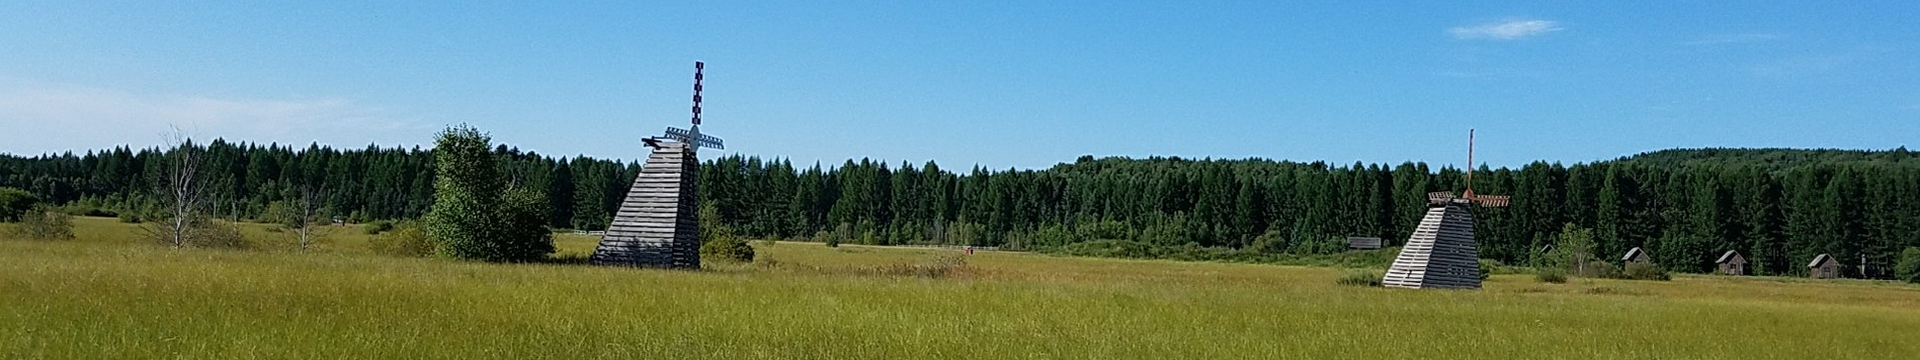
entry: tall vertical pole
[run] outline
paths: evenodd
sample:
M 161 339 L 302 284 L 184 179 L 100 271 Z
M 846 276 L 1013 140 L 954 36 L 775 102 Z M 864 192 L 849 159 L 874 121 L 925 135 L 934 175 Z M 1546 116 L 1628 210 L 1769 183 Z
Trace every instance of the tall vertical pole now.
M 696 61 L 695 66 L 696 66 L 695 83 L 693 86 L 693 99 L 691 123 L 696 127 L 701 124 L 701 105 L 702 98 L 701 93 L 703 88 L 702 85 L 703 76 L 702 71 L 704 67 L 704 63 L 700 61 Z
M 1472 191 L 1472 176 L 1474 171 L 1477 166 L 1474 159 L 1475 129 L 1470 128 L 1469 145 L 1469 162 L 1467 165 L 1466 180 L 1467 184 L 1464 198 L 1465 196 L 1470 202 L 1475 197 L 1474 193 Z

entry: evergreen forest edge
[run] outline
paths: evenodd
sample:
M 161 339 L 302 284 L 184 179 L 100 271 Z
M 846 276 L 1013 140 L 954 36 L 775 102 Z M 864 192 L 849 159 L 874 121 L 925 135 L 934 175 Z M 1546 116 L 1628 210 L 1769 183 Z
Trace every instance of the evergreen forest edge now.
M 862 159 L 833 166 L 797 167 L 787 160 L 730 154 L 701 163 L 700 199 L 741 236 L 881 245 L 942 244 L 1085 252 L 1127 257 L 1215 258 L 1269 254 L 1314 255 L 1344 251 L 1346 236 L 1377 236 L 1393 247 L 1404 241 L 1425 210 L 1427 192 L 1463 190 L 1466 181 L 1460 168 L 1433 169 L 1423 163 L 1338 165 L 1260 159 L 1096 158 L 1089 156 L 1041 170 L 944 170 L 932 161 L 919 165 Z M 1512 195 L 1511 208 L 1475 209 L 1481 257 L 1514 264 L 1535 262 L 1567 226 L 1592 229 L 1594 252 L 1603 258 L 1640 246 L 1667 269 L 1707 273 L 1721 252 L 1735 249 L 1752 261 L 1751 274 L 1804 275 L 1804 262 L 1824 252 L 1844 261 L 1850 277 L 1888 278 L 1902 249 L 1920 246 L 1920 158 L 1903 147 L 1886 151 L 1766 149 L 1676 149 L 1571 166 L 1537 161 L 1516 169 L 1480 167 L 1473 183 L 1478 193 Z M 299 189 L 325 188 L 324 209 L 350 222 L 422 218 L 434 204 L 434 150 L 377 147 L 343 150 L 314 145 L 303 148 L 218 141 L 190 147 L 202 153 L 215 217 L 256 220 L 275 203 L 299 196 Z M 158 212 L 153 195 L 167 150 L 120 147 L 103 151 L 26 157 L 0 154 L 0 187 L 19 188 L 76 213 L 139 221 Z M 534 189 L 547 200 L 548 227 L 603 230 L 639 169 L 638 164 L 586 157 L 558 158 L 500 145 L 492 149 L 512 189 Z

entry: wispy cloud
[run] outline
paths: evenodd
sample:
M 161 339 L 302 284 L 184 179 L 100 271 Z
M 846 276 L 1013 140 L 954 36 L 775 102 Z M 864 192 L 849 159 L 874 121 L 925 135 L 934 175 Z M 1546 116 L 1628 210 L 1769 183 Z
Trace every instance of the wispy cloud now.
M 1550 32 L 1561 30 L 1556 22 L 1547 20 L 1529 19 L 1517 19 L 1505 21 L 1450 28 L 1447 32 L 1457 39 L 1477 39 L 1512 40 L 1535 36 Z
M 1747 33 L 1745 34 L 1715 34 L 1702 36 L 1693 40 L 1682 42 L 1683 45 L 1715 45 L 1736 44 L 1764 42 L 1778 40 L 1784 37 L 1783 35 L 1767 33 Z
M 0 152 L 31 153 L 106 147 L 125 144 L 140 147 L 159 144 L 161 134 L 176 126 L 202 141 L 217 137 L 243 141 L 303 144 L 316 141 L 351 146 L 374 141 L 424 138 L 434 127 L 421 121 L 393 116 L 389 110 L 336 98 L 310 99 L 261 99 L 227 98 L 190 95 L 147 95 L 107 89 L 67 86 L 0 89 L 0 128 L 17 129 L 0 135 Z

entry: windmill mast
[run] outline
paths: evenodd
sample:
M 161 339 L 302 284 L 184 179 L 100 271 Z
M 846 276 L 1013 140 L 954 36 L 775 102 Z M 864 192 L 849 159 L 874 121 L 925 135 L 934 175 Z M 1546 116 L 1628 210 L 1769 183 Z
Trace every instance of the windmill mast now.
M 1469 143 L 1469 162 L 1466 167 L 1466 188 L 1464 193 L 1464 197 L 1470 200 L 1474 198 L 1474 193 L 1472 190 L 1472 176 L 1476 166 L 1474 159 L 1475 129 L 1470 128 Z
M 693 88 L 692 106 L 691 110 L 692 114 L 691 123 L 696 129 L 701 123 L 701 104 L 702 98 L 701 93 L 703 89 L 702 83 L 703 79 L 703 75 L 704 63 L 700 61 L 695 61 L 696 73 L 694 77 L 695 81 Z
M 696 60 L 695 64 L 696 72 L 694 77 L 693 94 L 691 112 L 691 121 L 692 125 L 690 129 L 682 129 L 674 127 L 668 127 L 666 135 L 658 138 L 676 140 L 693 146 L 717 149 L 724 149 L 724 141 L 719 138 L 702 133 L 700 129 L 702 108 L 703 75 L 704 63 Z

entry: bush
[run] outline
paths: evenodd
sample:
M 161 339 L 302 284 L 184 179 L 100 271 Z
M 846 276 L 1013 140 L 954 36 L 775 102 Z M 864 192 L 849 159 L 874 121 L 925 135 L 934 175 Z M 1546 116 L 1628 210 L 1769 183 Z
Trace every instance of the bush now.
M 1369 271 L 1348 271 L 1336 280 L 1336 284 L 1347 286 L 1377 287 L 1382 286 L 1383 277 L 1380 273 Z
M 433 255 L 436 246 L 429 235 L 416 223 L 408 222 L 396 225 L 392 230 L 370 239 L 370 246 L 375 253 L 383 255 L 406 257 L 425 257 Z
M 364 228 L 365 233 L 369 235 L 374 235 L 393 230 L 394 226 L 393 222 L 382 220 L 372 222 L 365 225 Z
M 1585 265 L 1573 270 L 1572 275 L 1581 277 L 1600 278 L 1624 278 L 1620 268 L 1610 263 L 1599 260 L 1589 260 Z
M 40 199 L 29 192 L 20 189 L 8 187 L 0 187 L 0 222 L 7 222 L 20 220 L 25 216 L 32 215 L 39 207 Z
M 195 223 L 189 230 L 193 235 L 188 237 L 187 245 L 192 247 L 243 250 L 253 248 L 252 243 L 247 240 L 241 232 L 237 224 L 218 220 L 202 220 Z
M 1481 280 L 1487 280 L 1494 271 L 1503 265 L 1498 260 L 1480 259 L 1478 263 L 1479 276 Z
M 436 169 L 434 202 L 425 219 L 427 232 L 434 238 L 439 253 L 451 258 L 500 262 L 528 262 L 544 260 L 553 251 L 552 234 L 546 229 L 548 200 L 526 189 L 508 188 L 497 157 L 490 147 L 490 137 L 469 126 L 462 125 L 447 129 L 439 134 L 435 146 L 435 163 Z
M 1537 281 L 1544 283 L 1562 284 L 1567 282 L 1568 280 L 1566 272 L 1562 270 L 1554 268 L 1546 268 L 1535 273 L 1535 277 Z
M 735 262 L 752 262 L 755 252 L 748 242 L 736 235 L 732 228 L 724 224 L 715 204 L 711 202 L 704 202 L 700 204 L 698 216 L 699 236 L 701 244 L 698 250 L 702 260 L 713 259 Z
M 71 216 L 62 212 L 53 211 L 46 209 L 37 209 L 18 216 L 20 223 L 12 232 L 14 236 L 19 238 L 41 240 L 69 240 L 75 237 L 72 229 Z
M 755 250 L 748 242 L 730 234 L 726 234 L 703 239 L 699 251 L 702 259 L 716 259 L 737 262 L 750 262 L 754 260 Z
M 1920 283 L 1920 248 L 1910 247 L 1903 251 L 1897 261 L 1895 272 L 1897 278 L 1904 281 L 1912 283 Z
M 1671 279 L 1670 274 L 1664 269 L 1658 265 L 1646 262 L 1629 263 L 1625 268 L 1623 276 L 1627 279 L 1638 280 L 1646 280 L 1667 281 Z

